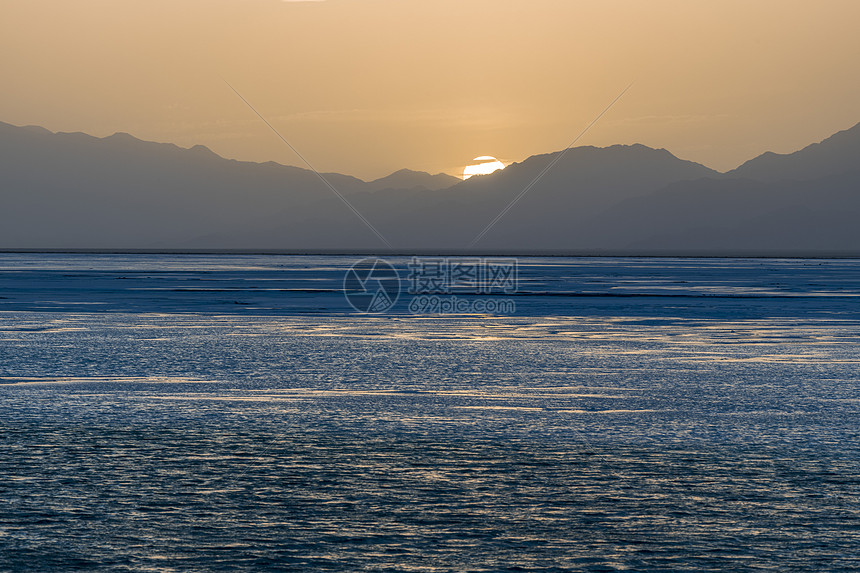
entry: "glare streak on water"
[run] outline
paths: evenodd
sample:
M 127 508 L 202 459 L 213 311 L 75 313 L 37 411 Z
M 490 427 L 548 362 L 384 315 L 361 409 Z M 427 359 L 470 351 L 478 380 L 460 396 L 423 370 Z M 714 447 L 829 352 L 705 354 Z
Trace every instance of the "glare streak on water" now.
M 852 297 L 860 293 L 857 261 L 597 259 L 530 259 L 520 262 L 524 290 L 515 316 L 348 315 L 336 284 L 352 260 L 334 257 L 1 255 L 0 260 L 0 468 L 0 571 L 61 569 L 148 570 L 445 571 L 562 570 L 850 570 L 860 568 L 860 320 Z M 184 292 L 189 283 L 242 283 L 241 294 L 224 289 Z M 606 297 L 577 296 L 596 289 Z

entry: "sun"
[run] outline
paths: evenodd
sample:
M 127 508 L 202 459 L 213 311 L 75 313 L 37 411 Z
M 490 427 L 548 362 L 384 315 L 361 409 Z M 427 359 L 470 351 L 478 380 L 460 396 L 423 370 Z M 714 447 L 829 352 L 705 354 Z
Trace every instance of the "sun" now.
M 480 156 L 473 159 L 475 163 L 464 168 L 463 179 L 465 180 L 475 175 L 484 175 L 489 174 L 506 167 L 504 163 L 491 156 Z

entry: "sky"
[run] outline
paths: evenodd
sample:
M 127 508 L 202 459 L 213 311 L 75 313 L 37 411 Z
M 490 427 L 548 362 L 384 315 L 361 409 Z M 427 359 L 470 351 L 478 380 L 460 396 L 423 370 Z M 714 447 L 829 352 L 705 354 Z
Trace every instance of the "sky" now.
M 860 122 L 860 33 L 860 3 L 855 0 L 719 0 L 587 0 L 0 0 L 0 121 L 105 136 L 124 131 L 142 139 L 191 146 L 201 143 L 224 157 L 304 166 L 301 160 L 229 89 L 228 82 L 318 170 L 345 173 L 369 180 L 402 168 L 459 175 L 472 158 L 487 154 L 508 163 L 564 148 L 629 85 L 633 87 L 578 141 L 578 145 L 646 144 L 719 170 L 730 169 L 765 151 L 790 152 Z

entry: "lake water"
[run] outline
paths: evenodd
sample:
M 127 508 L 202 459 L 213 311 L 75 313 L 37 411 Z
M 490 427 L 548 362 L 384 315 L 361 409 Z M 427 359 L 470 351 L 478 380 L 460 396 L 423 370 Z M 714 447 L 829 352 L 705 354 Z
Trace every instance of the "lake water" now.
M 189 571 L 593 571 L 858 570 L 860 559 L 860 260 L 604 258 L 520 258 L 516 288 L 494 293 L 461 293 L 465 299 L 512 300 L 516 310 L 508 314 L 415 314 L 406 291 L 386 314 L 357 314 L 342 293 L 344 277 L 357 256 L 0 254 L 0 571 L 63 569 Z M 406 282 L 410 258 L 388 258 Z

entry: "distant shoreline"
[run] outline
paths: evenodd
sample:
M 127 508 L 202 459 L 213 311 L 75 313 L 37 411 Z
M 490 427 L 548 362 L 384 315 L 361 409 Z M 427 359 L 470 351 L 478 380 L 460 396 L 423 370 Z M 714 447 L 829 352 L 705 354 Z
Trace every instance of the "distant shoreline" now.
M 767 252 L 716 252 L 660 251 L 656 252 L 634 251 L 576 251 L 550 250 L 546 251 L 532 250 L 461 250 L 451 249 L 429 250 L 424 249 L 406 250 L 384 250 L 372 251 L 364 249 L 353 250 L 343 249 L 291 250 L 269 249 L 107 249 L 95 248 L 89 249 L 59 248 L 55 249 L 37 248 L 14 248 L 8 249 L 0 248 L 0 254 L 93 254 L 142 255 L 254 255 L 307 256 L 347 256 L 408 257 L 412 256 L 463 257 L 544 257 L 575 258 L 680 258 L 699 259 L 704 258 L 743 259 L 860 259 L 860 252 L 783 252 L 779 251 Z

